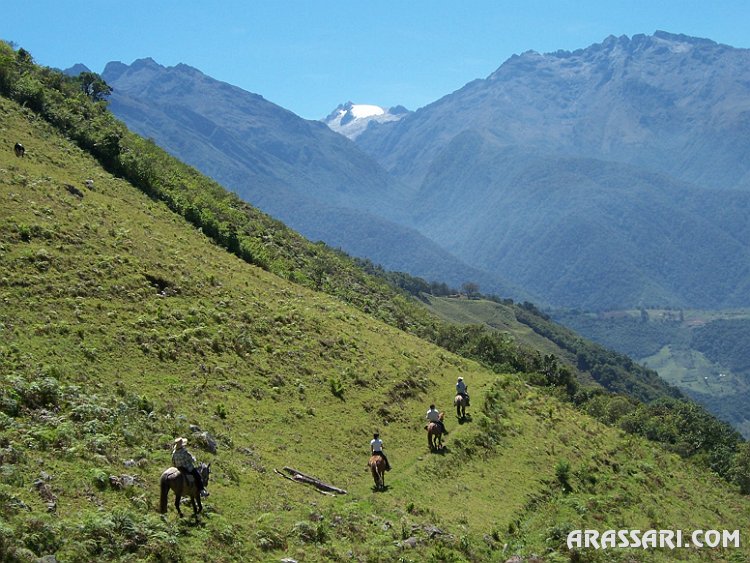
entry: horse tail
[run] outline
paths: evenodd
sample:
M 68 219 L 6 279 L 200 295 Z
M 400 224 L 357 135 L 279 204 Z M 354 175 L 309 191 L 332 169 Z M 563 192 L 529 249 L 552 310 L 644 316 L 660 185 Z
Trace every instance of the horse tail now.
M 170 486 L 166 476 L 162 475 L 160 482 L 161 487 L 160 506 L 160 513 L 165 514 L 167 511 L 168 498 L 168 494 Z

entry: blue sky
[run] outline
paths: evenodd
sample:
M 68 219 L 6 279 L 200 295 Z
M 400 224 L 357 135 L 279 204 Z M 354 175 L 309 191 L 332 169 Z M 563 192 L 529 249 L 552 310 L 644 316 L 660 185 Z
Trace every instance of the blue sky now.
M 581 49 L 610 35 L 650 34 L 660 30 L 708 38 L 737 47 L 750 48 L 750 3 L 746 0 L 553 1 L 427 0 L 376 1 L 288 0 L 241 1 L 145 0 L 110 1 L 23 0 L 6 2 L 1 11 L 0 37 L 30 51 L 39 64 L 62 68 L 81 62 L 100 73 L 108 61 L 117 60 L 128 63 L 147 56 L 168 67 L 183 62 L 217 78 L 258 94 L 308 119 L 322 118 L 342 102 L 369 103 L 387 107 L 400 104 L 414 110 L 456 90 L 473 79 L 486 77 L 511 56 L 529 50 L 544 52 Z

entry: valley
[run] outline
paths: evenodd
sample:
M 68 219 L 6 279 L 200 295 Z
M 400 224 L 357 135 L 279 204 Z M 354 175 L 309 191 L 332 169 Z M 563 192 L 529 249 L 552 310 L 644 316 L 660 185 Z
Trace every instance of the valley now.
M 627 355 L 655 370 L 668 382 L 678 387 L 688 395 L 731 424 L 747 437 L 750 430 L 746 407 L 750 386 L 746 342 L 750 313 L 745 309 L 717 311 L 636 309 L 632 310 L 603 312 L 597 315 L 570 311 L 553 313 L 554 318 L 584 336 Z

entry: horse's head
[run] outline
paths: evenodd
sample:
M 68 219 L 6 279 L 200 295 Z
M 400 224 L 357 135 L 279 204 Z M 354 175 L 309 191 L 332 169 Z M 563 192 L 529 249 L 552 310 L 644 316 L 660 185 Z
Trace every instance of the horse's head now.
M 201 476 L 204 485 L 205 487 L 208 483 L 210 475 L 210 463 L 208 464 L 202 462 L 198 470 Z
M 445 413 L 444 412 L 440 412 L 439 415 L 439 420 L 442 421 L 444 420 Z

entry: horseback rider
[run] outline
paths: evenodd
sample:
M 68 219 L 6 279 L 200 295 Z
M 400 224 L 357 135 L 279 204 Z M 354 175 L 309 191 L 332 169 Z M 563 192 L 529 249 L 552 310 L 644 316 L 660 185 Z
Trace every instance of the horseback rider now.
M 201 496 L 206 497 L 210 494 L 205 490 L 202 478 L 198 470 L 195 466 L 196 460 L 186 447 L 187 439 L 180 437 L 174 440 L 174 446 L 172 452 L 172 464 L 184 474 L 190 474 L 194 477 L 197 490 Z
M 443 434 L 448 435 L 448 432 L 445 427 L 444 423 L 441 419 L 440 414 L 436 409 L 434 404 L 431 404 L 429 409 L 427 412 L 426 419 L 431 422 L 438 424 Z
M 371 454 L 380 456 L 384 461 L 386 465 L 385 471 L 390 471 L 391 467 L 389 462 L 387 458 L 382 449 L 383 447 L 383 443 L 379 437 L 379 433 L 374 433 L 373 438 L 370 443 L 371 447 Z
M 463 377 L 459 376 L 457 380 L 456 386 L 456 390 L 457 394 L 462 396 L 466 402 L 466 406 L 469 406 L 469 397 L 467 389 L 467 385 L 464 382 Z

